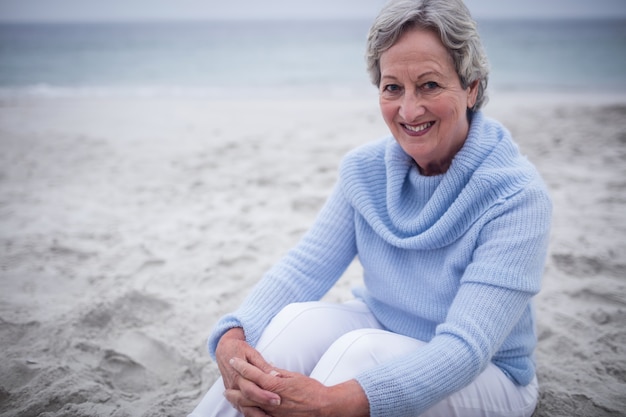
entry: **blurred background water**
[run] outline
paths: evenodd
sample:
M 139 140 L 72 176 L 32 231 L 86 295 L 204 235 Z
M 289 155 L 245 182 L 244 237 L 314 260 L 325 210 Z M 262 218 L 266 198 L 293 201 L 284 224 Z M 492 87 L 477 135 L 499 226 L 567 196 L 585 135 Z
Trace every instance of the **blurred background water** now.
M 169 95 L 207 97 L 317 97 L 338 96 L 357 97 L 375 92 L 368 79 L 364 59 L 365 40 L 371 21 L 353 20 L 272 21 L 268 20 L 215 20 L 217 21 L 113 23 L 0 23 L 0 95 L 28 94 L 37 95 L 99 95 L 122 94 L 157 96 Z M 479 28 L 492 68 L 490 87 L 495 91 L 554 92 L 566 91 L 589 92 L 626 92 L 626 19 L 549 19 L 523 20 L 479 20 Z

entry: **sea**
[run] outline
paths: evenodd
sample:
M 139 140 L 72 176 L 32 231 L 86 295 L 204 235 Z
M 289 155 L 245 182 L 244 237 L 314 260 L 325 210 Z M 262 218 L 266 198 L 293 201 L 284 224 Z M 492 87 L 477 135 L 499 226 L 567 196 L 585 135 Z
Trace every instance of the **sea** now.
M 221 20 L 217 21 L 85 23 L 0 23 L 0 97 L 20 95 L 45 96 L 108 96 L 113 95 L 157 97 L 164 96 L 214 98 L 285 97 L 289 98 L 324 97 L 360 97 L 377 93 L 370 83 L 365 69 L 364 50 L 370 22 L 358 20 L 317 20 L 309 21 Z M 541 19 L 537 20 L 478 20 L 478 28 L 491 65 L 490 89 L 500 91 L 545 92 L 626 92 L 626 20 Z

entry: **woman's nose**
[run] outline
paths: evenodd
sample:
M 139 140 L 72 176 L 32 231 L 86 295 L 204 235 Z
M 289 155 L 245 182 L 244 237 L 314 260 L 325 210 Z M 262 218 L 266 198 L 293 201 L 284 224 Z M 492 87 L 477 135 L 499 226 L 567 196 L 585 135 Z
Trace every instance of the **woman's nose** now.
M 415 120 L 426 113 L 425 104 L 423 98 L 418 94 L 405 94 L 402 99 L 400 105 L 399 114 L 405 122 L 411 122 Z

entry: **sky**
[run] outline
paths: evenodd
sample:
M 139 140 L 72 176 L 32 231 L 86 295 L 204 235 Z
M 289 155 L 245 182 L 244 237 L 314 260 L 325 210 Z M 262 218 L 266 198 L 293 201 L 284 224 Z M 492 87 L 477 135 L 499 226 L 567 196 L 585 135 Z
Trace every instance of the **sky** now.
M 276 18 L 281 19 L 316 18 L 350 18 L 373 19 L 386 0 L 203 0 L 0 0 L 0 21 L 88 21 L 145 20 L 229 19 L 238 18 L 255 19 Z M 626 0 L 464 0 L 475 18 L 520 17 L 540 17 L 544 18 L 565 17 L 626 17 Z

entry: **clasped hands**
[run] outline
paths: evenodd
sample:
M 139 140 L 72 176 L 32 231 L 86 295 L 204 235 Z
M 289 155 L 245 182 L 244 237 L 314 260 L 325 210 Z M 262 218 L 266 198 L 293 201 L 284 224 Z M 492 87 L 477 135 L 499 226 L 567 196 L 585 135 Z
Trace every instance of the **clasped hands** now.
M 275 368 L 264 359 L 260 353 L 246 343 L 243 330 L 235 327 L 222 336 L 216 350 L 217 362 L 224 381 L 226 399 L 240 412 L 246 417 L 327 416 L 341 415 L 346 416 L 354 412 L 355 416 L 369 416 L 369 404 L 359 384 L 354 380 L 331 387 L 327 387 L 310 377 L 297 373 Z

